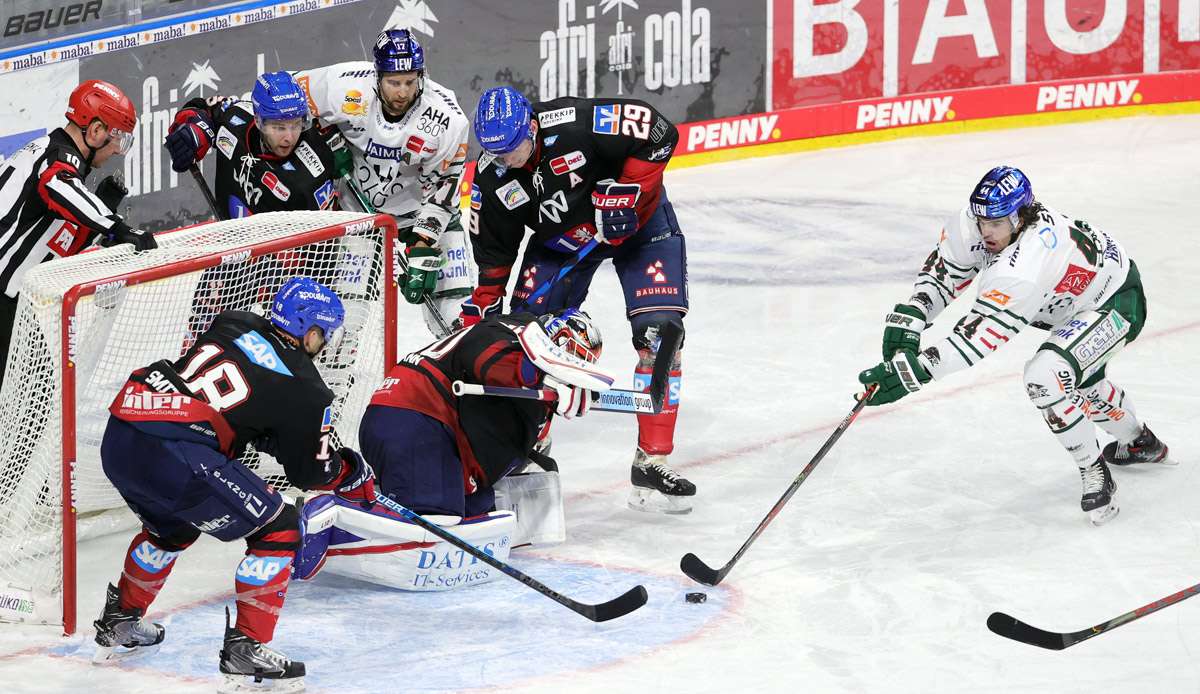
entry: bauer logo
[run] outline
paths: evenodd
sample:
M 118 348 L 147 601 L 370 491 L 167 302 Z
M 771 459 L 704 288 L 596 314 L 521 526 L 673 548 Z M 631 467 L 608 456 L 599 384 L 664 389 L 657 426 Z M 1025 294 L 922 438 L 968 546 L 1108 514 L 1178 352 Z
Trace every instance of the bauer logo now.
M 148 541 L 143 541 L 131 553 L 131 557 L 137 565 L 147 572 L 154 574 L 160 572 L 172 563 L 180 552 L 170 552 L 157 547 Z
M 13 14 L 5 20 L 4 38 L 27 33 L 48 32 L 61 27 L 77 24 L 86 23 L 89 19 L 99 21 L 104 0 L 88 0 L 87 2 L 73 3 L 49 9 L 37 10 L 22 14 Z M 17 3 L 5 3 L 7 9 Z
M 239 565 L 236 574 L 237 580 L 254 585 L 264 585 L 288 568 L 291 562 L 291 557 L 261 557 L 254 555 L 247 555 Z

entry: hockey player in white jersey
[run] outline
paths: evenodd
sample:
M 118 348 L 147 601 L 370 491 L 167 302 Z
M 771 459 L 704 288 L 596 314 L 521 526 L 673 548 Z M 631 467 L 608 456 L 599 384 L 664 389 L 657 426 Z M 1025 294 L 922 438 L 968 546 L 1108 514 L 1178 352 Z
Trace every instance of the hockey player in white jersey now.
M 1169 464 L 1166 447 L 1136 415 L 1129 396 L 1104 373 L 1107 362 L 1142 331 L 1146 317 L 1146 302 L 1138 269 L 1121 245 L 1104 232 L 1052 210 L 1035 200 L 1030 181 L 1019 169 L 1002 166 L 990 170 L 973 190 L 968 205 L 946 223 L 938 244 L 919 273 L 912 296 L 886 317 L 883 339 L 883 362 L 859 374 L 860 383 L 880 385 L 868 405 L 891 403 L 929 383 L 976 364 L 1028 326 L 1051 331 L 1024 369 L 1026 394 L 1042 414 L 1050 430 L 1075 461 L 1083 479 L 1081 506 L 1095 526 L 1116 516 L 1115 485 L 1108 466 L 1141 463 Z M 921 331 L 973 282 L 977 288 L 974 306 L 945 339 L 920 351 Z M 1096 437 L 1096 424 L 1116 439 L 1101 451 Z
M 406 248 L 401 292 L 409 303 L 422 304 L 432 297 L 445 315 L 457 315 L 459 302 L 472 292 L 473 271 L 458 208 L 458 184 L 467 156 L 469 125 L 452 91 L 426 77 L 423 48 L 408 29 L 387 29 L 380 34 L 373 48 L 373 61 L 347 62 L 295 73 L 308 98 L 311 111 L 324 126 L 337 126 L 352 155 L 350 182 L 343 181 L 342 202 L 357 200 L 353 185 L 373 210 L 396 216 Z M 426 320 L 435 335 L 441 332 L 426 309 Z

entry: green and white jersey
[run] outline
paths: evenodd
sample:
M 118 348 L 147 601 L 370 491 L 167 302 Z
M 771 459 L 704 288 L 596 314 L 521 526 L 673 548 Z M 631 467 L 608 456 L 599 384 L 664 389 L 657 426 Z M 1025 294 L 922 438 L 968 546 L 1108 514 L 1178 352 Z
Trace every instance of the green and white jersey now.
M 923 362 L 936 380 L 974 364 L 1004 344 L 1028 325 L 1045 329 L 1061 324 L 1082 311 L 1096 310 L 1115 294 L 1127 278 L 1131 261 L 1123 248 L 1107 233 L 1043 207 L 1036 222 L 1025 229 L 1012 244 L 997 254 L 987 252 L 974 218 L 966 207 L 947 221 L 938 244 L 920 272 L 909 303 L 925 312 L 928 324 L 970 285 L 975 284 L 975 303 L 946 338 L 922 351 Z

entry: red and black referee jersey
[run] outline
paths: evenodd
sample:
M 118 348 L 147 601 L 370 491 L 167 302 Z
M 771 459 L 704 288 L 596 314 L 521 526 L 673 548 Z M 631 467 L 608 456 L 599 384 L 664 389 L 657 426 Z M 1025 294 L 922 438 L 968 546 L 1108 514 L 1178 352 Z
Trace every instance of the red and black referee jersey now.
M 33 266 L 56 257 L 73 255 L 86 246 L 96 234 L 107 230 L 121 219 L 83 184 L 91 169 L 68 134 L 60 128 L 25 145 L 0 166 L 0 289 L 9 297 L 17 297 L 24 274 Z

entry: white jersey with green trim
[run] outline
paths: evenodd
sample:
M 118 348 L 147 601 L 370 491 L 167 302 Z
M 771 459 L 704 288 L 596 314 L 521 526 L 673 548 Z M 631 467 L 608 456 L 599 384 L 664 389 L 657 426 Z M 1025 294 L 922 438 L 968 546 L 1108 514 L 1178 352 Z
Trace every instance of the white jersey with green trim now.
M 966 207 L 947 221 L 938 244 L 920 272 L 909 303 L 925 312 L 928 324 L 972 282 L 976 287 L 976 300 L 970 312 L 959 321 L 949 336 L 922 352 L 922 361 L 936 380 L 974 364 L 1010 340 L 1019 331 L 1029 325 L 1045 329 L 1060 325 L 1081 311 L 1094 310 L 1110 299 L 1127 279 L 1131 261 L 1123 248 L 1109 234 L 1042 206 L 1036 222 L 1028 226 L 1013 243 L 997 254 L 987 252 L 975 220 Z
M 296 72 L 296 78 L 307 94 L 311 111 L 325 125 L 336 125 L 351 146 L 354 164 L 353 177 L 375 210 L 414 219 L 413 230 L 432 241 L 437 241 L 451 217 L 458 209 L 458 182 L 467 156 L 469 124 L 456 99 L 454 92 L 426 77 L 421 95 L 404 116 L 394 122 L 386 118 L 376 92 L 376 75 L 373 62 L 356 61 Z

